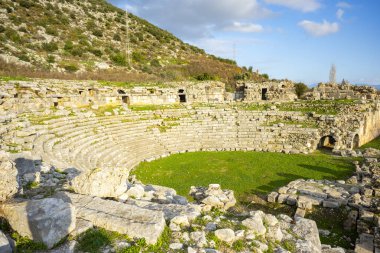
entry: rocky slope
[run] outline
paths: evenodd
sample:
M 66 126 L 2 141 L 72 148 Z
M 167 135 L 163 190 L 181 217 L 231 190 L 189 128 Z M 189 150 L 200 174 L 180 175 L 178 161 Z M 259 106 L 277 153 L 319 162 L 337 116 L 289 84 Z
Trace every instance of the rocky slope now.
M 143 73 L 167 79 L 182 79 L 190 77 L 207 78 L 213 78 L 217 76 L 223 80 L 233 79 L 233 76 L 240 75 L 245 71 L 238 67 L 235 62 L 206 54 L 203 50 L 183 42 L 171 34 L 132 14 L 128 14 L 130 53 L 126 55 L 126 16 L 124 11 L 110 4 L 104 0 L 86 0 L 82 1 L 74 0 L 1 0 L 0 5 L 0 57 L 2 61 L 0 69 L 7 69 L 8 64 L 13 63 L 36 70 L 76 73 L 93 72 L 107 69 L 124 76 L 126 72 Z M 204 72 L 209 74 L 204 76 Z

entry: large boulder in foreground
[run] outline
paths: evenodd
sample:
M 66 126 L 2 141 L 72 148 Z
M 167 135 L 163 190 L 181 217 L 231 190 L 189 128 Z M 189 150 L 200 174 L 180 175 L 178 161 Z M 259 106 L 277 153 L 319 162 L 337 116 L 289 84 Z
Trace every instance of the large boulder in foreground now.
M 95 226 L 103 228 L 110 231 L 114 231 L 119 233 L 128 235 L 131 238 L 144 238 L 148 244 L 155 244 L 162 233 L 166 225 L 163 212 L 139 207 L 135 205 L 110 200 L 106 200 L 96 197 L 63 192 L 59 192 L 54 196 L 74 205 L 77 211 L 77 217 L 91 222 Z
M 11 160 L 6 152 L 0 151 L 0 202 L 2 202 L 10 198 L 15 194 L 17 193 L 19 188 L 18 177 L 18 172 L 16 167 L 13 161 Z
M 49 248 L 51 248 L 58 242 L 72 231 L 74 230 L 76 222 L 76 215 L 74 206 L 59 199 L 53 198 L 45 198 L 47 199 L 7 203 L 0 205 L 0 210 L 8 221 L 13 229 L 18 232 L 22 236 L 24 236 L 36 241 L 44 243 Z
M 128 176 L 128 171 L 120 169 L 110 168 L 108 169 L 95 169 L 88 171 L 84 172 L 78 176 L 74 178 L 71 182 L 74 191 L 79 194 L 88 195 L 106 198 L 107 197 L 112 197 L 116 198 L 126 192 L 128 188 L 127 184 Z

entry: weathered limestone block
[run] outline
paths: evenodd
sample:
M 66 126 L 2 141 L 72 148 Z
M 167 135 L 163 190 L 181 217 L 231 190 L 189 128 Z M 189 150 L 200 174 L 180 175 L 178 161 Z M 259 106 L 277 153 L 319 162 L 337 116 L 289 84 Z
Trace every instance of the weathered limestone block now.
M 18 192 L 19 187 L 18 172 L 16 167 L 15 166 L 14 162 L 12 162 L 7 154 L 7 153 L 1 151 L 0 154 L 0 202 L 2 202 L 10 198 L 15 194 Z
M 268 202 L 273 203 L 275 203 L 279 194 L 276 192 L 272 192 L 268 195 L 268 199 L 267 197 Z
M 17 231 L 21 235 L 36 241 L 43 242 L 48 248 L 52 247 L 64 237 L 74 230 L 76 222 L 76 214 L 74 206 L 59 199 L 53 198 L 46 198 L 48 199 L 26 201 L 10 203 L 5 203 L 0 206 L 0 210 L 1 210 L 13 229 Z
M 311 243 L 310 244 L 312 247 L 312 251 L 304 251 L 307 252 L 321 252 L 321 244 L 319 236 L 319 232 L 315 221 L 307 219 L 301 218 L 296 218 L 296 223 L 292 230 L 298 236 L 304 240 Z
M 262 212 L 258 211 L 259 212 L 253 212 L 251 213 L 251 217 L 246 219 L 242 221 L 242 225 L 246 226 L 249 229 L 253 231 L 257 234 L 259 235 L 263 235 L 266 233 L 266 229 L 263 223 L 263 221 L 262 217 L 263 217 Z
M 56 197 L 70 203 L 76 207 L 77 211 L 77 217 L 92 222 L 94 226 L 98 226 L 110 231 L 114 231 L 121 234 L 125 234 L 133 238 L 145 238 L 148 244 L 155 244 L 165 227 L 165 221 L 163 212 L 161 211 L 150 210 L 126 203 L 122 203 L 110 200 L 106 200 L 96 197 L 62 192 L 55 195 Z
M 356 245 L 355 246 L 355 253 L 370 253 L 374 252 L 374 236 L 369 234 L 360 234 L 359 239 Z
M 215 236 L 220 240 L 229 243 L 231 243 L 235 241 L 235 232 L 231 229 L 219 229 L 215 231 Z
M 71 184 L 75 192 L 81 194 L 94 196 L 101 197 L 117 197 L 123 194 L 127 189 L 128 172 L 126 170 L 118 169 L 105 168 L 103 169 L 96 169 L 89 171 L 84 172 L 72 180 Z
M 197 247 L 203 247 L 207 245 L 207 241 L 205 232 L 203 231 L 198 231 L 196 232 L 191 232 L 190 235 L 190 239 L 194 242 Z
M 323 207 L 328 208 L 338 208 L 340 207 L 340 203 L 336 201 L 332 200 L 324 200 L 323 203 Z
M 201 208 L 197 205 L 189 204 L 185 205 L 173 204 L 165 204 L 155 203 L 147 201 L 141 200 L 135 200 L 129 199 L 126 203 L 128 204 L 135 205 L 142 208 L 152 210 L 161 211 L 165 214 L 164 215 L 165 220 L 169 221 L 175 217 L 177 216 L 181 216 L 183 215 L 187 217 L 189 221 L 193 220 L 201 214 Z

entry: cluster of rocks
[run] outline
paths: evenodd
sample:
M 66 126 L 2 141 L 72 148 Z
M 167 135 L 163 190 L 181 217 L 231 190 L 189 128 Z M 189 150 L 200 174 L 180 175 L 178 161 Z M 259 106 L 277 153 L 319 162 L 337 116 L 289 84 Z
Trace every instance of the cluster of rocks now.
M 274 216 L 258 211 L 232 215 L 222 214 L 236 204 L 233 191 L 223 190 L 218 184 L 212 184 L 207 187 L 191 187 L 190 194 L 196 199 L 197 203 L 189 203 L 186 198 L 177 195 L 175 190 L 170 188 L 152 185 L 144 185 L 133 177 L 128 180 L 116 173 L 101 173 L 99 169 L 77 176 L 90 185 L 78 184 L 73 173 L 60 174 L 54 170 L 39 172 L 37 177 L 30 172 L 22 174 L 22 178 L 30 178 L 38 181 L 42 184 L 59 174 L 65 176 L 67 181 L 63 187 L 57 187 L 54 194 L 48 197 L 43 197 L 39 194 L 33 195 L 28 199 L 18 197 L 1 203 L 0 208 L 1 214 L 18 234 L 42 243 L 51 248 L 68 235 L 75 237 L 94 227 L 99 227 L 122 234 L 126 234 L 132 238 L 144 238 L 148 244 L 155 244 L 167 225 L 171 231 L 170 251 L 205 252 L 218 252 L 217 248 L 221 245 L 232 250 L 239 245 L 239 249 L 248 251 L 265 252 L 271 247 L 276 249 L 276 253 L 308 249 L 302 252 L 337 252 L 335 251 L 322 251 L 327 247 L 322 247 L 315 222 L 301 218 L 293 219 L 285 215 Z M 0 245 L 5 252 L 12 252 L 11 246 L 15 242 L 8 236 L 1 236 Z M 72 253 L 75 248 L 75 241 L 66 243 L 57 250 L 67 250 Z M 70 186 L 71 191 L 82 191 L 77 193 L 61 191 Z M 10 161 L 1 164 L 7 164 L 8 169 L 15 165 Z M 111 192 L 119 192 L 111 196 Z M 38 168 L 44 167 L 41 163 Z M 106 191 L 107 185 L 110 190 Z
M 281 215 L 275 216 L 270 214 L 266 214 L 261 211 L 253 211 L 248 214 L 241 214 L 234 217 L 227 217 L 224 215 L 216 215 L 211 211 L 191 222 L 181 216 L 174 217 L 170 222 L 170 228 L 173 233 L 173 238 L 170 247 L 173 250 L 183 250 L 188 253 L 203 252 L 218 253 L 217 247 L 222 252 L 266 252 L 271 249 L 274 252 L 305 252 L 315 253 L 319 252 L 340 253 L 345 251 L 341 248 L 332 248 L 327 245 L 321 245 L 317 227 L 314 221 L 302 218 L 293 219 L 286 215 Z M 223 245 L 222 249 L 220 245 Z
M 224 210 L 228 210 L 228 209 L 236 204 L 236 199 L 235 199 L 233 191 L 229 190 L 222 190 L 219 184 L 210 184 L 208 188 L 204 187 L 198 187 L 192 186 L 189 193 L 201 206 L 203 211 L 209 211 L 213 208 Z
M 304 217 L 307 210 L 312 210 L 314 206 L 319 206 L 325 208 L 344 208 L 348 210 L 348 214 L 344 224 L 345 230 L 349 231 L 354 230 L 360 235 L 356 243 L 356 248 L 357 252 L 371 252 L 380 250 L 380 221 L 379 216 L 380 212 L 379 208 L 380 200 L 380 165 L 377 158 L 366 158 L 360 166 L 359 162 L 354 162 L 356 169 L 356 173 L 346 181 L 341 180 L 337 181 L 319 180 L 296 180 L 291 182 L 286 186 L 279 188 L 277 192 L 273 192 L 268 195 L 268 201 L 297 206 L 297 208 L 295 216 Z M 366 156 L 370 154 L 378 154 L 378 152 L 365 152 Z

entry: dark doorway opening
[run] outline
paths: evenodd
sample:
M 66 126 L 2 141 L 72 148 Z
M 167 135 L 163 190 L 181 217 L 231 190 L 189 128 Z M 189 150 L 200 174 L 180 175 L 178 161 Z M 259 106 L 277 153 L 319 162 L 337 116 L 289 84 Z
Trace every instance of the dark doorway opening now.
M 321 138 L 319 143 L 318 147 L 324 149 L 334 149 L 336 141 L 332 136 L 328 135 L 329 136 L 325 136 Z
M 184 89 L 179 89 L 178 93 L 179 93 L 180 104 L 181 103 L 185 103 L 187 102 L 186 95 L 185 93 L 184 95 Z
M 129 96 L 123 96 L 122 98 L 122 102 L 128 105 L 130 105 L 130 100 Z
M 180 101 L 182 103 L 186 103 L 187 99 L 186 101 L 186 95 L 182 94 L 183 95 L 179 95 Z
M 263 88 L 262 91 L 262 100 L 267 100 L 267 95 L 268 89 L 267 88 Z
M 356 134 L 353 139 L 352 148 L 355 149 L 359 148 L 360 142 L 359 136 L 360 135 Z
M 59 103 L 58 102 L 54 102 L 54 107 L 58 107 Z

